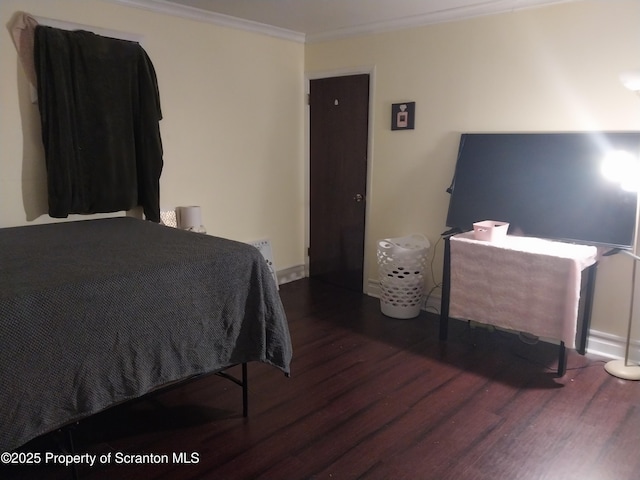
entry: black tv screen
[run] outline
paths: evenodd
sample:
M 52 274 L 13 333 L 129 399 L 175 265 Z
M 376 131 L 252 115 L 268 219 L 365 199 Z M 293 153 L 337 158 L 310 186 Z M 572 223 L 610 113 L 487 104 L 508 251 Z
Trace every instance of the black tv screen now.
M 605 178 L 601 171 L 602 160 L 611 151 L 625 151 L 637 157 L 640 153 L 640 132 L 575 132 L 571 133 L 548 133 L 462 134 L 453 181 L 449 190 L 451 194 L 447 218 L 447 226 L 461 231 L 473 230 L 473 222 L 488 220 L 510 222 L 509 234 L 513 234 L 621 248 L 632 248 L 636 218 L 637 192 L 623 190 L 620 185 Z

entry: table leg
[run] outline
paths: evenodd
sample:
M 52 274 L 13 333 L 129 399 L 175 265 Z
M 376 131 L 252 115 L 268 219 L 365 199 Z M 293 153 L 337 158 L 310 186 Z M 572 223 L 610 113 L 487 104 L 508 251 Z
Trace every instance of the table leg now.
M 561 341 L 560 343 L 558 359 L 558 372 L 557 370 L 558 377 L 563 377 L 566 372 L 567 363 L 566 348 L 564 342 Z
M 585 356 L 591 319 L 595 286 L 595 282 L 597 267 L 597 263 L 596 263 L 587 268 L 587 281 L 585 291 L 583 313 L 581 321 L 581 328 L 579 342 L 577 349 L 578 353 Z
M 444 243 L 443 276 L 442 288 L 439 333 L 439 339 L 446 342 L 448 334 L 449 307 L 450 293 L 450 241 L 449 236 L 444 236 Z

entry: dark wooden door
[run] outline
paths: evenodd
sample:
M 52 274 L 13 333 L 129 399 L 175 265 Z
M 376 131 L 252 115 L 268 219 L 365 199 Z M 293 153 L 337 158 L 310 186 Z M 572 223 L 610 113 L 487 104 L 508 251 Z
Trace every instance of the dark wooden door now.
M 330 283 L 361 292 L 363 288 L 364 241 L 365 227 L 368 129 L 369 94 L 369 74 L 363 74 L 310 80 L 310 223 L 309 272 L 311 277 L 322 279 Z

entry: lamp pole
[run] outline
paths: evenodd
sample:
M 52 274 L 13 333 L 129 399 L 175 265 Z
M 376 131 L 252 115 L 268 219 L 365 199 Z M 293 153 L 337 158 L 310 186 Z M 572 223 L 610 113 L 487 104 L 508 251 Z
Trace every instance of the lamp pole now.
M 632 256 L 633 262 L 631 288 L 631 294 L 625 351 L 625 355 L 623 360 L 613 360 L 606 363 L 604 368 L 610 374 L 619 378 L 630 380 L 640 380 L 640 365 L 629 361 L 630 348 L 635 299 L 635 290 L 637 267 L 638 262 L 640 259 L 637 254 L 638 244 L 638 230 L 640 222 L 640 188 L 636 188 L 636 210 L 635 229 L 633 239 L 633 253 L 623 250 L 619 252 Z

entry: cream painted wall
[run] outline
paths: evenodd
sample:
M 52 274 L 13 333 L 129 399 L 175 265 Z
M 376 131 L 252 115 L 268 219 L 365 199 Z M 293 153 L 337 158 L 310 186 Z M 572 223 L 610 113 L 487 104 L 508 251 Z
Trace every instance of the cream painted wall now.
M 432 240 L 436 280 L 441 277 L 442 247 L 437 241 L 444 228 L 448 198 L 445 190 L 452 176 L 459 133 L 485 131 L 640 130 L 640 100 L 618 84 L 619 72 L 640 67 L 640 2 L 631 0 L 614 2 L 584 1 L 395 32 L 306 45 L 94 0 L 1 0 L 0 17 L 6 25 L 14 11 L 143 35 L 143 43 L 158 72 L 164 118 L 161 124 L 166 163 L 161 181 L 162 206 L 201 204 L 207 232 L 243 241 L 272 238 L 276 266 L 281 269 L 304 263 L 304 220 L 307 207 L 304 201 L 304 77 L 339 71 L 374 69 L 371 182 L 368 194 L 367 269 L 372 280 L 376 278 L 375 239 L 422 231 Z M 0 42 L 0 227 L 52 221 L 46 214 L 46 191 L 37 107 L 30 103 L 27 84 L 7 30 Z M 592 328 L 618 336 L 624 336 L 631 269 L 626 258 L 609 257 L 601 262 Z M 416 131 L 391 132 L 389 128 L 390 103 L 413 100 L 417 102 Z
M 304 100 L 304 45 L 289 41 L 94 0 L 1 0 L 0 16 L 5 27 L 16 10 L 38 16 L 142 35 L 142 44 L 154 63 L 157 72 L 163 115 L 161 126 L 165 163 L 161 181 L 161 206 L 195 205 L 202 205 L 204 223 L 208 233 L 247 242 L 267 238 L 271 238 L 275 265 L 280 269 L 304 264 L 303 156 Z M 53 221 L 47 214 L 45 174 L 37 105 L 30 103 L 27 82 L 20 66 L 9 32 L 5 29 L 0 41 L 0 227 Z
M 310 77 L 367 66 L 375 68 L 373 102 L 373 148 L 371 162 L 371 189 L 368 193 L 369 211 L 366 246 L 369 278 L 377 281 L 376 239 L 424 232 L 435 245 L 444 229 L 448 203 L 447 188 L 453 175 L 460 132 L 506 132 L 599 130 L 640 130 L 640 99 L 622 87 L 618 79 L 619 72 L 640 68 L 640 1 L 583 1 L 406 30 L 306 45 L 305 74 Z M 608 257 L 602 261 L 597 282 L 592 329 L 622 337 L 626 335 L 630 289 L 631 263 L 627 258 Z M 390 130 L 390 104 L 404 101 L 416 101 L 416 130 L 395 132 Z M 442 246 L 439 242 L 433 250 L 435 277 L 439 281 L 442 269 Z M 640 327 L 634 337 L 640 337 Z

